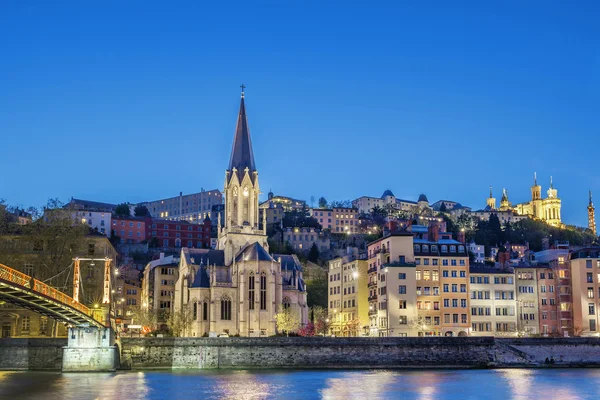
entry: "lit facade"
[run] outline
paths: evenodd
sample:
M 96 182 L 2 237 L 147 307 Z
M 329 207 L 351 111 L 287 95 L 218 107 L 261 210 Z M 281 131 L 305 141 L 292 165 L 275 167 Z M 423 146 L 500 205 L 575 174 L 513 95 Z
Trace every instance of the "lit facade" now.
M 197 193 L 183 195 L 182 191 L 178 196 L 172 197 L 164 199 L 146 202 L 140 204 L 146 206 L 152 217 L 175 221 L 184 220 L 193 223 L 202 223 L 207 217 L 211 219 L 211 212 L 212 206 L 222 204 L 222 195 L 220 191 L 216 189 L 206 191 L 202 189 Z
M 330 320 L 330 333 L 336 336 L 360 336 L 367 335 L 369 322 L 368 311 L 369 304 L 368 297 L 368 268 L 366 259 L 357 259 L 352 256 L 336 257 L 329 261 L 328 286 L 328 313 Z
M 319 229 L 311 228 L 285 228 L 283 232 L 283 240 L 291 245 L 296 251 L 303 252 L 309 252 L 314 243 L 319 251 L 320 252 L 326 252 L 330 250 L 330 240 L 329 236 Z
M 316 219 L 322 227 L 324 229 L 330 229 L 332 233 L 359 233 L 359 228 L 358 209 L 354 208 L 343 208 L 321 209 L 314 208 L 310 210 L 310 215 Z
M 598 324 L 600 313 L 600 248 L 596 247 L 573 251 L 569 256 L 570 267 L 573 298 L 572 310 L 573 316 L 573 329 L 572 334 L 576 336 L 599 336 L 599 331 Z
M 301 327 L 308 322 L 308 313 L 306 287 L 302 277 L 303 271 L 297 256 L 270 254 L 267 240 L 265 215 L 259 220 L 259 180 L 254 158 L 246 114 L 243 91 L 229 166 L 225 173 L 224 192 L 225 196 L 224 227 L 218 222 L 218 237 L 217 250 L 182 248 L 177 280 L 175 287 L 174 312 L 192 312 L 192 323 L 182 333 L 186 336 L 200 336 L 212 334 L 222 334 L 263 337 L 277 334 L 275 315 L 283 309 L 288 309 L 297 316 Z
M 515 294 L 516 288 L 514 270 L 480 266 L 470 266 L 470 296 L 471 336 L 497 336 L 502 337 L 517 336 L 517 326 L 518 326 Z

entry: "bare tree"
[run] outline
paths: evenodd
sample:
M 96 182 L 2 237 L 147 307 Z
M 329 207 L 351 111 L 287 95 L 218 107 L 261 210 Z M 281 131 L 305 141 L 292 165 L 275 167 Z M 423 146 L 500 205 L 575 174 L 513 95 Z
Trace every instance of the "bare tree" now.
M 171 312 L 168 317 L 167 324 L 171 330 L 173 335 L 179 337 L 183 337 L 187 336 L 188 331 L 193 323 L 193 312 L 191 304 L 187 304 L 177 311 Z
M 290 307 L 284 308 L 283 305 L 280 305 L 279 310 L 280 310 L 275 316 L 275 318 L 278 332 L 285 332 L 288 337 L 290 332 L 295 332 L 299 329 L 300 325 L 300 320 L 298 315 L 292 311 Z

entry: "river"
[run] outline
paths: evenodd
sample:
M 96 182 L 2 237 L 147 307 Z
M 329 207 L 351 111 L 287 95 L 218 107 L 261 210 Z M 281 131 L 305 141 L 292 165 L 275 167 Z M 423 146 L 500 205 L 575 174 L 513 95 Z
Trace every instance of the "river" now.
M 428 400 L 451 399 L 546 399 L 559 400 L 600 399 L 600 369 L 499 369 L 494 370 L 308 370 L 170 371 L 99 373 L 6 372 L 0 370 L 0 399 L 105 399 L 116 400 L 155 399 L 270 399 L 274 398 L 297 399 L 411 399 Z

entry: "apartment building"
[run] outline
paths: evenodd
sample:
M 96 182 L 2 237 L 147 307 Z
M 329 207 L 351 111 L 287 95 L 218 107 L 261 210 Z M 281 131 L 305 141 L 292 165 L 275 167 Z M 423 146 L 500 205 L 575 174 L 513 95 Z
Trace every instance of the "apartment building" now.
M 212 206 L 222 204 L 222 195 L 220 191 L 216 189 L 207 191 L 202 188 L 200 192 L 184 195 L 181 191 L 179 196 L 141 203 L 147 207 L 152 217 L 166 219 L 172 221 L 180 221 L 184 220 L 193 223 L 201 223 L 207 218 L 211 218 L 211 212 Z
M 514 270 L 510 267 L 503 268 L 491 267 L 480 265 L 470 265 L 470 296 L 471 336 L 517 336 L 517 321 L 516 302 L 514 294 L 516 289 Z
M 369 336 L 416 336 L 417 315 L 416 304 L 417 299 L 416 288 L 416 267 L 413 249 L 413 235 L 408 232 L 395 232 L 368 244 L 368 274 Z
M 569 258 L 572 287 L 573 298 L 572 308 L 573 320 L 572 334 L 576 336 L 599 336 L 598 322 L 600 311 L 600 247 L 586 248 L 571 252 Z
M 471 327 L 469 307 L 469 261 L 468 252 L 464 244 L 451 238 L 451 233 L 438 233 L 434 230 L 428 234 L 428 239 L 414 239 L 414 254 L 416 266 L 416 280 L 417 308 L 419 312 L 419 334 L 426 336 L 468 336 Z
M 310 215 L 316 219 L 322 227 L 324 229 L 330 229 L 332 233 L 358 233 L 359 229 L 358 210 L 355 208 L 342 208 L 320 209 L 312 208 L 314 209 L 310 209 Z
M 159 259 L 149 262 L 146 266 L 143 273 L 141 302 L 143 307 L 146 307 L 157 312 L 159 324 L 166 324 L 168 313 L 171 312 L 174 298 L 175 284 L 178 278 L 178 271 L 179 257 L 172 256 L 165 256 L 162 252 Z
M 519 265 L 515 267 L 516 287 L 516 295 L 510 292 L 500 293 L 500 297 L 509 300 L 516 300 L 517 314 L 517 331 L 519 336 L 526 336 L 539 334 L 539 319 L 540 311 L 539 304 L 540 294 L 538 289 L 541 285 L 538 281 L 538 272 L 535 266 L 525 265 Z M 546 290 L 552 293 L 556 288 L 551 284 Z
M 368 281 L 367 262 L 366 258 L 360 259 L 352 255 L 337 257 L 329 262 L 328 299 L 330 322 L 330 332 L 336 336 L 363 336 L 368 334 L 368 329 L 364 329 L 368 324 Z
M 291 245 L 296 250 L 302 252 L 308 252 L 315 243 L 320 253 L 321 252 L 325 252 L 330 250 L 330 240 L 329 236 L 319 229 L 311 228 L 285 228 L 283 232 L 283 240 Z

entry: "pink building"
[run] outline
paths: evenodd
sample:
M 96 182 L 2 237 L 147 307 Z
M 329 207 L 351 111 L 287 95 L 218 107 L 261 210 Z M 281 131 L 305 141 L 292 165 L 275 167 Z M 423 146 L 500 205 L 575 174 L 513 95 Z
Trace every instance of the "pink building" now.
M 111 222 L 111 230 L 113 236 L 118 236 L 122 243 L 139 243 L 146 240 L 146 222 L 144 217 L 126 217 L 113 215 Z

